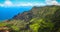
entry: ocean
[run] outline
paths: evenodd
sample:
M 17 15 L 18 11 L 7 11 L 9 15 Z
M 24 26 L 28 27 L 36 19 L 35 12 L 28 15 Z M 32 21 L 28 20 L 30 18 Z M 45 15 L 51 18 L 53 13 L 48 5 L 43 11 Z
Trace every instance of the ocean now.
M 0 20 L 6 20 L 10 19 L 19 13 L 23 13 L 25 11 L 29 11 L 33 8 L 30 6 L 23 6 L 25 7 L 22 6 L 20 7 L 0 7 Z

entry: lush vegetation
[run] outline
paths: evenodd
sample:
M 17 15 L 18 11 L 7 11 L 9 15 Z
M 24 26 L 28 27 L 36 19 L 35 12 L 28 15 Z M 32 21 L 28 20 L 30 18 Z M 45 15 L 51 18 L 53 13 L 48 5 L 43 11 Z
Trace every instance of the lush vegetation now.
M 23 14 L 18 14 L 17 16 L 13 17 L 14 18 L 5 22 L 0 22 L 0 27 L 5 27 L 5 26 L 9 28 L 10 28 L 10 32 L 60 32 L 60 6 L 47 6 L 43 7 L 36 7 L 32 8 L 32 10 L 27 12 L 21 13 Z

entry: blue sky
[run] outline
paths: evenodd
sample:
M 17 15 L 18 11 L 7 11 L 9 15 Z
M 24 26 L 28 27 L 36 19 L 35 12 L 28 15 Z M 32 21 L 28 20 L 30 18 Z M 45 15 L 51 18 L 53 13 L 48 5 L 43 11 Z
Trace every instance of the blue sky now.
M 13 7 L 18 6 L 39 6 L 52 5 L 60 5 L 60 0 L 0 0 L 0 6 L 4 7 L 7 6 L 5 7 L 9 6 L 12 7 L 10 6 L 15 6 Z
M 46 0 L 11 0 L 9 1 L 16 2 L 44 2 Z M 8 0 L 0 0 L 0 2 L 3 2 Z

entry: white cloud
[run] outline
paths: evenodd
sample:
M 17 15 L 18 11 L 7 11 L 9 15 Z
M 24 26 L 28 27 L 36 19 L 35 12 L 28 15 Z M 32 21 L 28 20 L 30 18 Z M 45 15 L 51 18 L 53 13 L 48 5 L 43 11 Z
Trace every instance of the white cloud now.
M 26 2 L 22 3 L 24 2 L 20 3 L 13 3 L 9 0 L 6 0 L 2 5 L 0 2 L 0 6 L 3 7 L 14 7 L 18 6 L 16 7 L 23 6 L 40 6 L 51 5 L 60 5 L 60 3 L 59 3 L 55 0 L 45 0 L 46 4 L 44 3 L 29 3 L 31 2 L 25 3 Z
M 46 0 L 46 4 L 49 5 L 60 5 L 60 3 L 59 3 L 55 0 Z
M 32 4 L 30 3 L 17 3 L 19 4 L 15 4 L 15 6 L 32 6 Z
M 14 4 L 8 0 L 6 1 L 2 4 L 0 2 L 0 6 L 3 7 L 12 6 Z
M 7 0 L 2 4 L 0 4 L 1 7 L 12 7 L 10 6 L 14 7 L 19 6 L 17 7 L 22 6 L 44 6 L 46 4 L 42 3 L 29 3 L 31 2 L 25 3 L 14 3 L 14 5 L 11 1 Z
M 16 5 L 19 6 L 42 6 L 46 4 L 41 3 L 20 3 Z
M 4 2 L 4 5 L 11 6 L 12 4 L 12 2 L 11 2 L 8 0 Z

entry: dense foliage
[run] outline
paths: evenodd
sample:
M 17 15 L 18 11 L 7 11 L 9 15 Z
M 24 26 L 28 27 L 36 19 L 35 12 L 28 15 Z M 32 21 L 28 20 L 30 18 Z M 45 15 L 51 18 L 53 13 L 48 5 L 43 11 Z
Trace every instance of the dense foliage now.
M 60 32 L 60 6 L 56 6 L 52 5 L 54 6 L 50 6 L 40 7 L 33 7 L 31 11 L 25 12 L 21 14 L 16 15 L 18 16 L 12 17 L 14 18 L 5 22 L 0 22 L 0 27 L 1 27 L 5 26 L 10 28 L 11 29 L 10 32 Z

